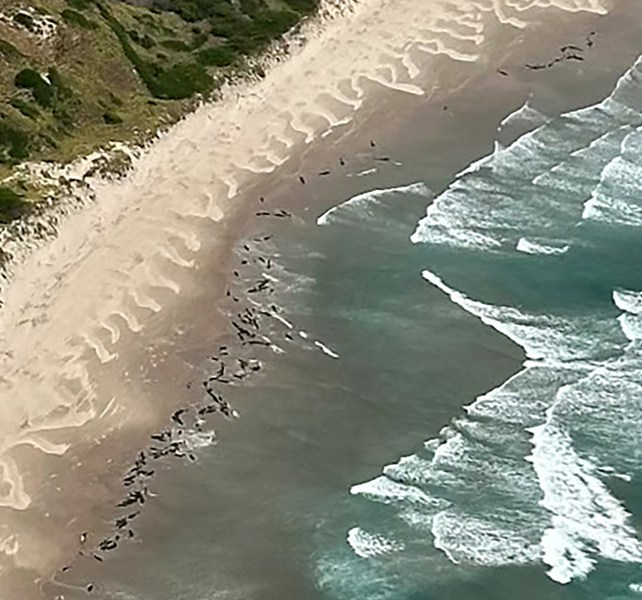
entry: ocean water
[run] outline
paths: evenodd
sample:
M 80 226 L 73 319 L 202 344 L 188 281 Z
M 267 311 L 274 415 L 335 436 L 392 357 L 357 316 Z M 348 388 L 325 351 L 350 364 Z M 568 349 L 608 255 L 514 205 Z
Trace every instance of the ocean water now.
M 262 274 L 269 278 L 272 294 L 247 296 L 242 301 L 267 314 L 262 330 L 272 347 L 255 350 L 265 368 L 247 383 L 225 391 L 241 418 L 216 423 L 217 443 L 194 444 L 198 460 L 187 468 L 163 470 L 154 484 L 155 497 L 140 518 L 141 541 L 124 546 L 101 565 L 95 582 L 105 599 L 417 600 L 584 599 L 624 600 L 642 598 L 642 61 L 636 62 L 601 103 L 557 116 L 544 116 L 528 104 L 501 123 L 523 131 L 514 141 L 464 169 L 438 194 L 429 189 L 417 168 L 415 179 L 400 187 L 374 189 L 347 199 L 331 209 L 278 227 L 274 238 L 251 243 L 249 251 L 272 257 L 269 272 L 261 266 L 248 279 Z

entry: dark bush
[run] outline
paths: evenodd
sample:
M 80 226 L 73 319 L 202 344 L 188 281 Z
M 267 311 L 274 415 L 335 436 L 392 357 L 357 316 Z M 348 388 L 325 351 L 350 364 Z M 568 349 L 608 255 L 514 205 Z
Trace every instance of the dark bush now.
M 191 97 L 194 93 L 206 93 L 212 90 L 213 84 L 213 80 L 201 65 L 189 64 L 177 64 L 166 70 L 162 70 L 155 78 L 153 94 L 158 97 L 169 99 L 179 99 Z
M 17 218 L 24 213 L 28 205 L 16 192 L 9 188 L 0 186 L 0 223 L 4 224 L 8 223 Z
M 66 9 L 62 11 L 61 15 L 63 19 L 67 24 L 76 25 L 86 29 L 97 29 L 98 27 L 97 23 L 88 19 L 81 13 L 71 9 Z
M 198 33 L 194 38 L 191 44 L 190 43 L 190 48 L 191 50 L 195 50 L 199 48 L 205 44 L 209 36 L 205 33 Z
M 123 119 L 116 113 L 112 111 L 108 111 L 103 114 L 103 119 L 106 124 L 111 125 L 119 124 L 123 122 Z
M 14 16 L 13 20 L 26 28 L 30 31 L 35 31 L 36 27 L 33 18 L 28 13 L 20 12 Z
M 92 4 L 91 0 L 66 0 L 67 4 L 74 9 L 79 10 L 85 10 L 89 8 Z
M 55 96 L 55 87 L 49 83 L 37 72 L 31 69 L 24 69 L 15 76 L 15 86 L 31 90 L 37 103 L 41 106 L 47 108 L 52 106 Z
M 190 50 L 189 46 L 180 40 L 174 40 L 170 39 L 168 40 L 164 40 L 160 42 L 162 46 L 171 50 L 179 52 L 187 52 Z
M 156 45 L 156 43 L 154 39 L 149 35 L 148 34 L 144 34 L 141 38 L 140 43 L 141 47 L 142 47 L 146 49 L 150 49 Z
M 9 124 L 0 122 L 0 148 L 4 147 L 6 152 L 10 158 L 20 160 L 27 158 L 29 155 L 28 149 L 29 141 L 29 136 L 21 130 Z
M 229 45 L 222 45 L 222 46 L 201 50 L 197 55 L 197 59 L 199 63 L 205 66 L 210 66 L 225 67 L 230 65 L 237 59 L 237 54 Z

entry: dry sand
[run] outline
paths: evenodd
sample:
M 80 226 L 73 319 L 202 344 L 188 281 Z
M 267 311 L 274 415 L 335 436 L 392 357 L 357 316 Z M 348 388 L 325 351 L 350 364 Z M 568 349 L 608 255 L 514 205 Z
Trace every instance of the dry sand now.
M 469 1 L 366 0 L 340 8 L 327 4 L 325 22 L 306 25 L 307 44 L 293 49 L 292 56 L 275 64 L 262 81 L 227 90 L 223 101 L 199 109 L 160 138 L 136 163 L 134 171 L 124 181 L 99 185 L 96 204 L 62 222 L 57 239 L 32 254 L 17 268 L 0 316 L 0 599 L 37 598 L 40 583 L 80 549 L 79 534 L 107 512 L 123 462 L 112 458 L 143 444 L 148 435 L 166 419 L 178 387 L 165 390 L 166 399 L 155 398 L 159 392 L 150 373 L 164 354 L 154 339 L 181 335 L 171 327 L 172 307 L 197 293 L 198 264 L 225 261 L 239 211 L 257 199 L 248 195 L 266 174 L 293 173 L 292 166 L 307 145 L 354 121 L 384 130 L 396 122 L 387 112 L 395 104 L 437 102 L 481 71 L 493 71 L 521 52 L 530 32 L 542 32 L 546 23 L 561 23 L 573 13 L 604 14 L 608 7 L 595 0 L 485 0 Z M 223 292 L 225 281 L 223 277 L 207 283 Z

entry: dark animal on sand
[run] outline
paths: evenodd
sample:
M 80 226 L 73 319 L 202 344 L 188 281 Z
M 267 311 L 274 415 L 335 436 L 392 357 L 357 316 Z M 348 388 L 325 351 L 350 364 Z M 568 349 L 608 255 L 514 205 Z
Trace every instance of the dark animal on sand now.
M 370 140 L 370 146 L 374 148 L 375 146 L 376 148 L 376 144 L 374 140 Z
M 346 164 L 344 159 L 342 158 L 344 157 L 340 157 L 339 159 L 339 163 L 341 166 L 345 166 L 345 164 Z
M 385 162 L 390 161 L 390 158 L 386 156 L 382 157 L 374 157 L 374 160 L 379 161 Z
M 184 423 L 181 418 L 181 415 L 187 412 L 187 410 L 185 409 L 179 409 L 172 414 L 171 419 L 178 424 L 184 427 Z
M 321 171 L 319 173 L 320 176 L 325 176 L 330 174 L 332 172 L 328 169 Z
M 301 183 L 301 184 L 305 185 L 306 181 L 304 177 L 303 176 L 299 176 L 299 180 Z
M 260 211 L 256 213 L 256 216 L 269 216 L 270 214 L 270 212 L 268 211 Z
M 504 76 L 508 76 L 508 72 L 502 69 L 497 69 L 497 72 L 502 75 Z

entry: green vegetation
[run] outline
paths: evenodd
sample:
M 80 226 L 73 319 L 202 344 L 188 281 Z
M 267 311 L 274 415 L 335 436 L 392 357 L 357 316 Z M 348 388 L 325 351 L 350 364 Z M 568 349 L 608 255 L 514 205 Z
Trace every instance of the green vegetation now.
M 208 48 L 200 51 L 197 55 L 197 59 L 200 64 L 207 66 L 227 67 L 235 62 L 237 56 L 236 52 L 228 45 L 217 46 L 219 47 Z
M 109 141 L 143 141 L 160 126 L 173 122 L 192 108 L 200 97 L 210 98 L 218 84 L 245 73 L 262 74 L 258 67 L 248 68 L 248 58 L 259 52 L 316 8 L 318 0 L 137 0 L 23 0 L 19 5 L 10 0 L 15 7 L 5 23 L 0 41 L 0 181 L 12 172 L 14 166 L 27 159 L 65 161 L 90 152 Z M 56 29 L 40 25 L 41 15 L 58 23 Z M 36 37 L 29 33 L 49 33 L 52 37 Z
M 0 162 L 5 163 L 14 163 L 18 161 L 27 158 L 29 155 L 28 147 L 30 142 L 29 135 L 17 127 L 10 123 L 5 122 L 4 117 L 0 121 Z
M 64 21 L 69 24 L 73 25 L 77 25 L 86 29 L 97 29 L 98 25 L 97 23 L 88 19 L 81 13 L 75 10 L 71 9 L 66 9 L 62 11 L 61 15 Z
M 8 223 L 22 215 L 26 210 L 28 208 L 29 204 L 23 200 L 19 195 L 10 188 L 0 186 L 0 223 L 4 224 Z
M 191 49 L 186 43 L 180 40 L 173 40 L 164 40 L 159 43 L 164 47 L 178 52 L 187 52 Z
M 18 98 L 12 98 L 10 101 L 10 105 L 17 109 L 25 116 L 35 120 L 40 116 L 40 113 L 36 107 Z
M 16 87 L 30 89 L 37 103 L 44 108 L 48 108 L 52 106 L 56 91 L 56 87 L 46 80 L 37 72 L 31 69 L 24 69 L 15 76 L 15 83 Z
M 101 15 L 112 29 L 120 41 L 124 53 L 134 67 L 152 95 L 159 98 L 172 99 L 181 99 L 188 98 L 197 93 L 207 93 L 213 89 L 213 80 L 202 65 L 186 63 L 177 63 L 169 69 L 165 69 L 156 63 L 144 60 L 136 51 L 130 43 L 128 33 L 106 6 L 97 3 Z
M 108 111 L 103 114 L 103 119 L 107 125 L 114 125 L 119 124 L 123 122 L 123 120 L 116 112 L 112 111 Z
M 81 11 L 86 10 L 92 6 L 92 0 L 66 0 L 67 4 L 74 9 Z

